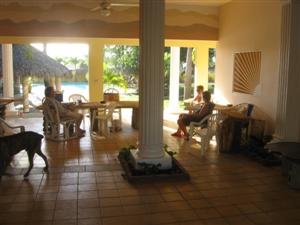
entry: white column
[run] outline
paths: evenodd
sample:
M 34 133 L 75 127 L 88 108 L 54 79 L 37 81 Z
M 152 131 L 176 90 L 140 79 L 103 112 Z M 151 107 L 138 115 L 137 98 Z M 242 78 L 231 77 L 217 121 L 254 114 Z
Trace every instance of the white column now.
M 282 140 L 289 141 L 300 141 L 300 106 L 299 102 L 300 90 L 299 88 L 300 84 L 300 66 L 299 62 L 300 50 L 300 32 L 299 28 L 300 20 L 300 2 L 297 0 L 292 0 L 284 5 L 283 4 L 282 13 L 281 44 L 280 66 L 279 77 L 278 96 L 276 122 L 276 130 L 275 137 Z
M 132 153 L 136 163 L 136 168 L 138 168 L 137 164 L 141 162 L 152 164 L 162 164 L 161 169 L 166 169 L 171 167 L 171 158 L 163 151 L 163 99 L 164 49 L 164 22 L 165 0 L 159 0 L 152 1 L 146 0 L 140 0 L 140 63 L 139 86 L 139 135 L 138 139 L 139 143 L 138 150 L 133 150 Z
M 171 47 L 170 67 L 170 84 L 169 91 L 170 89 L 169 97 L 170 105 L 168 106 L 172 109 L 174 109 L 178 108 L 179 100 L 179 83 L 180 63 L 180 47 Z
M 2 62 L 3 82 L 3 96 L 6 97 L 14 97 L 13 72 L 13 55 L 12 44 L 2 44 Z M 14 109 L 14 104 L 12 103 L 8 105 L 7 104 L 6 109 L 8 111 L 13 111 Z

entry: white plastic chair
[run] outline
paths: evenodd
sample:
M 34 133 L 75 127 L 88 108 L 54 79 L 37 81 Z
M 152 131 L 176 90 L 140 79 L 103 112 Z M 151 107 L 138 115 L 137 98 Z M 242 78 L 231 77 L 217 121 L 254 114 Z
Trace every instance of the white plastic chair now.
M 79 137 L 78 136 L 78 129 L 79 129 L 76 125 L 76 120 L 71 118 L 62 118 L 59 116 L 59 112 L 57 106 L 53 104 L 51 100 L 44 98 L 43 100 L 43 104 L 44 126 L 44 132 L 46 139 L 57 141 L 63 141 L 75 138 Z M 61 128 L 62 125 L 62 130 Z
M 192 122 L 190 123 L 189 136 L 189 140 L 191 140 L 193 136 L 199 136 L 200 138 L 201 155 L 204 155 L 204 153 L 209 146 L 210 141 L 214 135 L 215 136 L 216 136 L 218 121 L 219 123 L 219 118 L 218 120 L 219 114 L 217 113 L 212 113 L 214 114 L 210 114 L 205 117 L 199 122 Z
M 20 132 L 24 132 L 25 131 L 25 127 L 23 126 L 12 126 L 7 123 L 4 119 L 0 118 L 0 137 L 5 136 L 7 136 L 15 134 Z
M 104 91 L 104 100 L 107 102 L 119 102 L 119 91 L 117 89 L 113 88 L 109 88 Z M 116 107 L 113 113 L 113 115 L 117 115 L 117 119 L 114 120 L 117 121 L 118 121 L 118 127 L 117 127 L 120 131 L 122 128 L 122 112 L 120 107 Z
M 88 101 L 83 95 L 79 94 L 73 94 L 69 96 L 69 102 L 81 103 L 82 102 L 88 102 Z M 79 113 L 83 114 L 84 118 L 83 116 L 83 126 L 85 129 L 85 118 L 89 113 L 90 112 L 86 109 L 79 109 L 78 112 L 81 112 Z
M 98 109 L 93 111 L 91 128 L 91 130 L 95 123 L 97 123 L 98 136 L 110 137 L 110 132 L 109 123 L 110 123 L 112 128 L 112 132 L 116 131 L 115 130 L 115 123 L 113 123 L 113 113 L 116 107 L 117 107 L 117 103 L 115 102 L 109 102 L 105 108 L 98 108 Z

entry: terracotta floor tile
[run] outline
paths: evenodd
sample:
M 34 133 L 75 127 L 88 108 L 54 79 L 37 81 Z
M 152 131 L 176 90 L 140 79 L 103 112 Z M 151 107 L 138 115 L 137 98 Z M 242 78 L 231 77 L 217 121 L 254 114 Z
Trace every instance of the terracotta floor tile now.
M 76 210 L 77 208 L 77 200 L 58 200 L 57 199 L 56 204 L 55 210 Z
M 157 203 L 162 202 L 165 200 L 159 195 L 144 195 L 146 196 L 141 196 L 142 201 L 145 203 Z
M 202 219 L 218 218 L 222 217 L 221 216 L 220 214 L 216 209 L 212 208 L 204 208 L 202 209 L 197 209 L 195 210 L 199 218 Z
M 141 198 L 142 197 L 136 196 L 131 196 L 127 197 L 120 197 L 120 200 L 123 206 L 132 205 L 142 204 L 143 202 Z
M 78 199 L 94 199 L 98 197 L 98 195 L 97 191 L 81 191 L 83 192 L 78 192 Z
M 176 201 L 172 202 L 167 202 L 166 204 L 167 208 L 171 211 L 175 211 L 186 210 L 192 209 L 192 207 L 185 201 Z
M 100 212 L 100 208 L 80 208 L 82 209 L 78 209 L 78 217 L 79 219 L 90 218 L 100 218 L 101 213 Z
M 130 205 L 123 207 L 124 216 L 125 215 L 131 215 L 144 214 L 148 212 L 146 209 L 147 208 L 143 205 Z
M 182 195 L 184 199 L 188 200 L 192 200 L 199 199 L 203 198 L 203 196 L 200 191 L 186 191 L 188 192 L 183 192 Z
M 34 202 L 28 202 L 24 203 L 14 203 L 9 205 L 9 207 L 6 203 L 5 205 L 7 209 L 6 210 L 6 211 L 13 212 L 28 212 L 32 210 L 34 206 Z M 4 211 L 3 209 L 2 213 Z
M 183 225 L 204 225 L 204 220 L 196 220 L 192 221 L 184 221 L 179 224 Z
M 101 217 L 112 217 L 112 216 L 114 217 L 124 215 L 124 211 L 122 206 L 117 206 L 113 207 L 109 207 L 101 208 Z
M 259 208 L 254 205 L 256 204 L 251 203 L 247 204 L 239 204 L 235 206 L 240 210 L 242 214 L 257 213 L 262 212 Z
M 215 207 L 220 214 L 224 217 L 237 216 L 241 214 L 241 212 L 236 206 L 232 205 L 228 206 L 219 206 Z
M 162 224 L 173 223 L 177 222 L 176 220 L 171 213 L 167 212 L 165 212 L 163 213 L 147 214 L 145 217 L 146 223 L 151 224 Z
M 100 206 L 103 207 L 119 206 L 121 206 L 121 203 L 120 198 L 102 198 L 98 199 L 100 200 Z
M 203 224 L 206 225 L 228 225 L 228 223 L 225 219 L 221 218 L 217 218 L 219 219 L 209 219 L 203 220 Z
M 76 184 L 74 185 L 61 185 L 59 188 L 59 192 L 77 192 L 78 190 L 78 185 Z
M 188 202 L 191 207 L 195 209 L 206 208 L 211 208 L 213 206 L 208 200 L 204 199 L 199 199 L 195 200 L 189 200 Z
M 56 202 L 55 200 L 51 200 L 49 201 L 42 201 L 34 202 L 34 207 L 32 208 L 36 211 L 43 210 L 54 210 L 55 208 Z
M 53 219 L 54 214 L 54 210 L 40 210 L 36 211 L 32 211 L 30 216 L 30 220 L 31 222 L 34 221 L 52 221 Z
M 100 201 L 97 199 L 79 199 L 78 202 L 78 209 L 85 208 L 95 208 L 100 207 Z
M 159 202 L 161 203 L 154 203 L 148 204 L 144 204 L 144 206 L 146 209 L 147 213 L 151 213 L 168 212 L 173 210 L 170 208 L 168 208 L 168 204 L 164 202 Z
M 189 221 L 198 219 L 197 215 L 196 214 L 193 210 L 179 210 L 181 211 L 177 211 L 171 212 L 171 214 L 177 223 L 178 222 Z
M 167 201 L 179 201 L 183 200 L 183 197 L 178 193 L 166 193 L 161 195 L 164 200 Z
M 63 210 L 55 210 L 54 215 L 54 220 L 66 220 L 77 219 L 77 209 L 73 210 L 75 209 L 65 209 Z
M 56 200 L 58 194 L 56 193 L 40 193 L 42 194 L 38 194 L 37 197 L 37 201 Z
M 93 219 L 88 218 L 90 219 L 78 219 L 77 224 L 78 225 L 101 225 L 101 219 L 97 218 L 91 218 Z
M 98 192 L 98 196 L 101 198 L 108 198 L 115 197 L 119 197 L 119 193 L 117 189 L 111 189 L 107 190 L 99 190 Z
M 57 200 L 74 200 L 78 199 L 77 192 L 59 192 L 57 196 Z
M 53 225 L 77 225 L 77 220 L 71 219 L 72 220 L 68 219 L 66 220 L 55 220 L 53 221 Z
M 234 216 L 232 217 L 227 217 L 226 220 L 229 225 L 254 225 L 254 223 L 245 216 Z
M 78 187 L 78 191 L 93 191 L 97 190 L 97 185 L 95 184 L 79 184 Z

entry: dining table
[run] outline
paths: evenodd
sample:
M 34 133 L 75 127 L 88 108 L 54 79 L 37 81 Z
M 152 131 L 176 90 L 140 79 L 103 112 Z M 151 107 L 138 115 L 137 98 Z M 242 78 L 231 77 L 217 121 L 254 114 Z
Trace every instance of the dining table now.
M 106 108 L 109 103 L 110 102 L 104 101 L 100 101 L 98 102 L 94 101 L 92 102 L 62 102 L 63 105 L 71 110 L 81 110 L 88 109 L 90 112 L 90 119 L 91 125 L 92 123 L 93 119 L 92 116 L 95 110 L 99 109 L 100 108 Z M 131 125 L 134 129 L 138 129 L 139 125 L 138 120 L 139 114 L 138 109 L 139 111 L 139 102 L 137 101 L 117 101 L 117 108 L 132 108 L 132 114 Z M 40 105 L 35 108 L 39 110 L 40 110 L 44 109 L 42 105 Z M 91 130 L 95 130 L 97 126 L 93 125 L 92 125 Z

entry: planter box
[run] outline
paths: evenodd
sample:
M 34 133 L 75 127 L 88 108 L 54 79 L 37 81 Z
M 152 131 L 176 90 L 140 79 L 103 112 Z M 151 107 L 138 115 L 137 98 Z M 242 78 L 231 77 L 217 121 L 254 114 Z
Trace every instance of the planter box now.
M 119 155 L 118 158 L 123 169 L 125 173 L 123 175 L 124 178 L 131 182 L 135 182 L 142 181 L 140 182 L 148 181 L 152 181 L 179 180 L 189 180 L 190 178 L 189 174 L 187 172 L 179 163 L 176 159 L 172 157 L 172 165 L 173 163 L 172 169 L 168 170 L 162 170 L 157 174 L 143 174 L 143 172 L 136 170 L 130 162 L 130 161 L 125 160 L 125 158 Z

